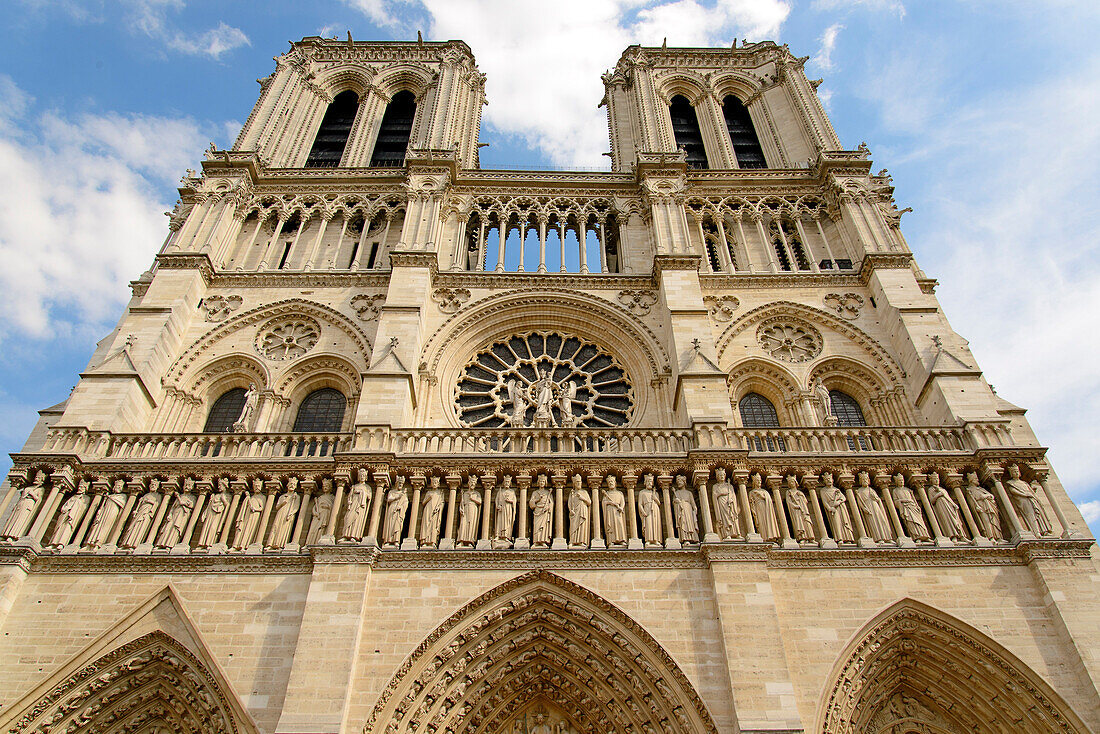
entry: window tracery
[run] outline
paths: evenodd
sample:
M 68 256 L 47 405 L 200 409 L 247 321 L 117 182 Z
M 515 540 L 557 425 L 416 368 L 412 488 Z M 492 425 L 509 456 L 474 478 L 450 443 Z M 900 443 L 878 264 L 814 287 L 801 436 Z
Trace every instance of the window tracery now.
M 247 392 L 245 388 L 238 387 L 230 390 L 220 396 L 214 403 L 209 412 L 203 431 L 207 433 L 222 433 L 230 431 L 240 416 L 246 400 Z
M 292 430 L 294 432 L 336 432 L 341 430 L 347 405 L 347 399 L 340 391 L 333 388 L 321 388 L 310 393 L 303 400 L 298 410 Z
M 316 321 L 302 317 L 270 322 L 259 330 L 256 342 L 256 350 L 268 359 L 279 361 L 294 359 L 303 355 L 315 346 L 320 337 L 320 326 Z
M 789 362 L 803 362 L 815 358 L 822 351 L 822 338 L 820 332 L 810 325 L 784 320 L 780 321 L 768 320 L 758 328 L 757 339 L 763 349 L 776 359 Z
M 743 426 L 749 428 L 779 428 L 780 424 L 777 412 L 771 401 L 757 393 L 753 392 L 746 395 L 737 403 Z
M 837 418 L 838 425 L 844 427 L 861 427 L 867 425 L 861 406 L 857 400 L 844 392 L 834 389 L 829 391 L 832 414 Z

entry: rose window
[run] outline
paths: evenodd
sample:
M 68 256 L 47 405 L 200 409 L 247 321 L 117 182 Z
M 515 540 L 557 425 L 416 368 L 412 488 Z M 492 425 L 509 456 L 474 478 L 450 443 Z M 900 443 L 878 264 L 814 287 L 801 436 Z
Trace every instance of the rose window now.
M 787 322 L 762 324 L 757 333 L 757 338 L 763 349 L 776 359 L 791 362 L 802 362 L 815 358 L 822 350 L 822 341 L 820 333 L 811 326 Z
M 294 359 L 304 354 L 316 345 L 320 337 L 320 326 L 310 319 L 297 318 L 289 320 L 269 323 L 261 329 L 257 337 L 256 347 L 258 352 L 269 359 L 280 361 Z
M 502 339 L 479 353 L 463 371 L 456 387 L 456 402 L 459 418 L 466 426 L 487 428 L 510 427 L 611 427 L 624 425 L 629 421 L 633 406 L 631 386 L 625 371 L 603 348 L 580 338 L 551 332 L 534 332 Z

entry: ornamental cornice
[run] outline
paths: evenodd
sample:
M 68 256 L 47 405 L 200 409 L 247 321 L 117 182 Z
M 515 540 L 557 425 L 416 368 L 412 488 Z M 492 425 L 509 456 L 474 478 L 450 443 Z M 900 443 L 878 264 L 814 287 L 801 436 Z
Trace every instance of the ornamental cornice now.
M 859 271 L 860 281 L 865 285 L 869 282 L 873 272 L 878 269 L 910 269 L 913 258 L 912 253 L 867 253 L 863 259 Z
M 662 272 L 669 271 L 698 271 L 702 256 L 695 254 L 672 255 L 670 254 L 659 254 L 654 257 L 652 278 L 656 282 Z
M 215 275 L 209 286 L 220 288 L 288 288 L 335 287 L 382 288 L 387 287 L 390 277 L 389 271 L 376 272 L 334 271 L 317 271 L 313 272 L 284 273 L 266 272 L 238 273 L 220 272 Z
M 379 555 L 377 565 L 380 569 L 487 570 L 529 570 L 534 568 L 552 570 L 576 569 L 591 570 L 608 570 L 674 568 L 704 568 L 706 564 L 700 550 L 675 550 L 651 549 L 647 550 L 507 550 L 410 551 L 386 550 Z
M 185 269 L 198 270 L 208 287 L 212 282 L 214 277 L 214 270 L 208 255 L 195 253 L 162 253 L 157 255 L 157 264 L 160 269 Z
M 749 288 L 782 288 L 786 289 L 804 287 L 855 287 L 867 284 L 856 274 L 833 275 L 814 273 L 799 273 L 784 272 L 780 273 L 765 273 L 699 274 L 700 288 L 705 291 L 722 291 Z

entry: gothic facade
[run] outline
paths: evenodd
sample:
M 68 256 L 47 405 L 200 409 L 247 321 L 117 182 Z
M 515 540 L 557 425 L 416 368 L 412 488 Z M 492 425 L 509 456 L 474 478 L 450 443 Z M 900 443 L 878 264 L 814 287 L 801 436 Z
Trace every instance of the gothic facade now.
M 1073 732 L 1100 731 L 1100 575 L 1094 542 L 1020 409 L 993 392 L 904 240 L 889 175 L 874 172 L 867 148 L 843 149 L 798 58 L 770 41 L 716 49 L 628 48 L 604 78 L 612 170 L 605 172 L 482 170 L 477 162 L 485 79 L 464 42 L 370 43 L 307 37 L 279 56 L 232 150 L 208 149 L 200 171 L 183 177 L 167 240 L 65 403 L 43 410 L 0 495 L 0 722 L 3 732 L 136 732 L 590 734 Z

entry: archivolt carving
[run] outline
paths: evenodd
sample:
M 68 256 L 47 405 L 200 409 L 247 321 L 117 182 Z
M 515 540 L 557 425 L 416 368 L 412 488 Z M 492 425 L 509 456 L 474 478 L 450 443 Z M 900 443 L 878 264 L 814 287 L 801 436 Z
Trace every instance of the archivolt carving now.
M 233 355 L 218 359 L 204 367 L 192 380 L 188 388 L 190 395 L 197 397 L 205 391 L 207 385 L 219 383 L 227 377 L 234 377 L 233 384 L 224 387 L 246 387 L 250 382 L 255 384 L 263 390 L 269 383 L 270 377 L 266 368 L 257 360 L 251 357 L 242 355 Z
M 364 733 L 380 732 L 495 731 L 539 695 L 564 711 L 581 732 L 599 734 L 658 731 L 691 734 L 717 731 L 708 711 L 680 669 L 652 637 L 616 607 L 586 589 L 550 573 L 537 571 L 512 579 L 465 605 L 431 633 L 401 666 L 380 697 L 365 726 Z
M 404 90 L 412 91 L 419 104 L 424 93 L 430 84 L 435 74 L 427 65 L 417 62 L 407 62 L 386 66 L 375 80 L 375 85 L 383 96 L 388 100 L 395 94 Z
M 813 366 L 807 381 L 807 385 L 814 385 L 820 378 L 829 389 L 838 389 L 849 394 L 864 404 L 881 397 L 890 389 L 873 369 L 852 359 L 844 357 L 827 357 Z
M 350 401 L 361 391 L 361 375 L 357 368 L 345 359 L 335 355 L 317 355 L 296 365 L 293 369 L 283 374 L 277 382 L 274 391 L 276 395 L 286 396 L 305 378 L 328 376 L 335 377 L 340 384 L 334 386 L 341 390 Z
M 21 732 L 64 732 L 68 734 L 119 734 L 138 731 L 167 731 L 197 734 L 227 734 L 254 730 L 235 721 L 229 699 L 210 672 L 197 657 L 169 635 L 158 630 L 129 642 L 81 669 L 48 692 L 6 730 L 14 734 Z
M 1023 662 L 978 630 L 933 608 L 906 598 L 875 617 L 847 646 L 833 672 L 818 714 L 816 730 L 829 734 L 889 734 L 896 731 L 997 733 L 1010 731 L 1031 734 L 1058 732 L 1082 734 L 1088 729 L 1065 701 Z
M 737 364 L 730 372 L 726 382 L 730 386 L 731 398 L 735 409 L 739 400 L 750 392 L 756 392 L 768 398 L 780 410 L 798 398 L 800 391 L 797 381 L 793 375 L 780 365 L 760 358 L 751 358 Z

